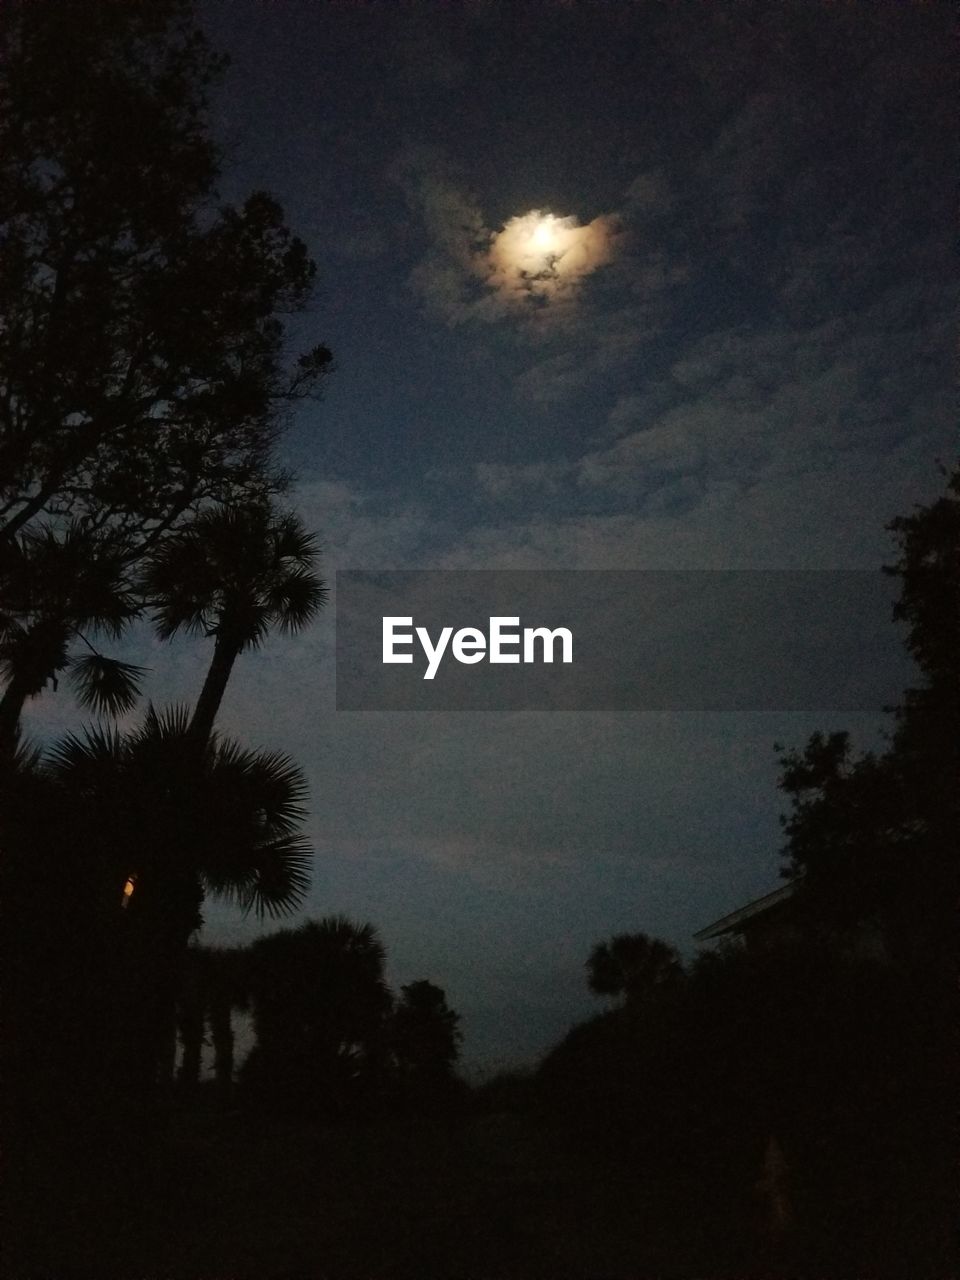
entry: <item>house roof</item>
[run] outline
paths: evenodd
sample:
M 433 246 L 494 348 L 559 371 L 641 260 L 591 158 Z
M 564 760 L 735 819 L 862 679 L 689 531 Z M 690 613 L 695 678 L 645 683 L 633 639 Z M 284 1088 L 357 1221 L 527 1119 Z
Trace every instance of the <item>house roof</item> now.
M 793 895 L 795 887 L 794 883 L 789 883 L 747 904 L 712 923 L 692 936 L 696 942 L 707 941 L 740 930 L 744 923 L 767 912 L 785 902 Z

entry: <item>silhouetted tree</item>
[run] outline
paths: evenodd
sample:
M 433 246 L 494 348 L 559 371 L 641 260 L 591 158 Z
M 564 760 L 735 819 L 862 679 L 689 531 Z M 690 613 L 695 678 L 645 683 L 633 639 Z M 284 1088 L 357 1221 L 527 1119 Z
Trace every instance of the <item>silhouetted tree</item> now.
M 894 519 L 888 528 L 897 536 L 900 547 L 900 559 L 886 571 L 900 579 L 901 589 L 894 613 L 895 618 L 908 624 L 907 645 L 924 677 L 925 687 L 956 695 L 960 681 L 960 656 L 957 649 L 960 636 L 960 468 L 959 464 L 952 473 L 945 473 L 946 492 L 930 504 L 918 507 L 913 514 Z
M 448 1101 L 460 1044 L 459 1015 L 448 1006 L 444 990 L 424 979 L 401 987 L 401 997 L 394 1010 L 390 1028 L 390 1038 L 393 1057 L 400 1076 L 401 1088 L 407 1098 L 429 1105 Z
M 825 989 L 824 1004 L 834 1015 L 830 1046 L 833 1075 L 851 1082 L 843 1095 L 839 1083 L 825 1084 L 817 1124 L 834 1135 L 833 1163 L 844 1161 L 843 1196 L 854 1192 L 878 1214 L 880 1204 L 897 1203 L 912 1218 L 913 1253 L 935 1269 L 948 1270 L 946 1185 L 952 1156 L 945 1138 L 958 1083 L 955 1005 L 957 961 L 956 911 L 960 897 L 960 786 L 960 471 L 954 471 L 941 498 L 892 523 L 900 548 L 899 560 L 888 570 L 901 581 L 895 617 L 907 624 L 907 646 L 918 664 L 919 678 L 895 710 L 895 727 L 884 750 L 856 756 L 847 733 L 815 734 L 803 750 L 783 754 L 781 785 L 792 806 L 785 819 L 787 875 L 795 881 L 798 916 L 809 945 L 829 938 L 840 955 L 866 929 L 883 946 L 867 969 L 872 990 L 852 995 L 839 965 Z M 804 1157 L 813 1180 L 830 1187 L 832 1177 L 811 1148 Z M 904 1239 L 890 1242 L 883 1265 L 894 1270 L 904 1265 Z M 849 1238 L 855 1228 L 839 1213 L 837 1238 Z M 872 1028 L 857 1016 L 864 1006 L 872 1010 Z
M 636 1161 L 653 1162 L 665 1157 L 664 1143 L 678 1122 L 676 1094 L 683 1073 L 677 1062 L 678 1022 L 685 993 L 684 972 L 676 949 L 661 940 L 641 933 L 618 935 L 593 947 L 586 964 L 589 987 L 597 994 L 622 996 L 622 1003 L 574 1027 L 542 1061 L 537 1074 L 538 1091 L 550 1110 L 589 1145 L 599 1144 Z
M 904 693 L 887 750 L 854 756 L 848 733 L 814 734 L 804 749 L 783 754 L 780 786 L 791 801 L 791 812 L 782 820 L 787 836 L 785 874 L 797 881 L 814 919 L 846 931 L 862 923 L 879 927 L 890 955 L 899 965 L 924 968 L 945 978 L 948 957 L 954 953 L 960 874 L 956 834 L 960 827 L 960 713 L 960 472 L 955 472 L 943 498 L 891 524 L 900 541 L 901 559 L 889 570 L 901 579 L 901 593 L 894 616 L 909 624 L 907 643 L 920 668 L 920 682 Z
M 109 855 L 111 878 L 106 891 L 112 904 L 121 905 L 124 884 L 133 889 L 125 910 L 133 920 L 159 914 L 176 921 L 175 929 L 185 939 L 197 924 L 199 906 L 205 891 L 262 915 L 283 915 L 298 905 L 309 883 L 310 848 L 297 832 L 304 815 L 305 784 L 298 768 L 281 753 L 248 750 L 224 738 L 210 741 L 198 765 L 184 750 L 188 718 L 182 711 L 161 716 L 151 710 L 143 727 L 126 735 L 99 728 L 68 736 L 50 751 L 47 769 L 74 812 L 75 832 Z M 171 876 L 181 884 L 185 897 L 176 908 L 157 882 L 169 891 Z
M 625 995 L 624 1003 L 574 1028 L 542 1061 L 534 1083 L 543 1111 L 589 1163 L 599 1149 L 615 1153 L 643 1176 L 651 1222 L 671 1221 L 673 1237 L 695 1219 L 703 1261 L 689 1273 L 900 1277 L 954 1274 L 951 1127 L 957 1089 L 956 974 L 960 785 L 960 477 L 957 472 L 939 500 L 892 524 L 900 543 L 898 620 L 905 622 L 920 676 L 896 709 L 894 729 L 883 750 L 857 756 L 846 732 L 816 733 L 803 750 L 784 754 L 781 787 L 792 803 L 785 825 L 793 926 L 761 949 L 732 944 L 697 958 L 683 979 L 672 947 L 626 934 L 594 948 L 587 965 L 591 987 L 600 994 Z
M 250 988 L 256 1043 L 244 1066 L 243 1077 L 251 1091 L 269 1105 L 335 1113 L 367 1085 L 372 1085 L 384 1069 L 386 1024 L 393 1002 L 384 978 L 384 951 L 372 924 L 355 924 L 341 915 L 307 923 L 295 930 L 283 930 L 254 942 L 249 953 Z
M 683 973 L 679 954 L 674 947 L 665 942 L 642 933 L 617 935 L 608 942 L 596 944 L 587 960 L 588 984 L 592 992 L 601 995 L 620 995 L 630 1002 L 636 1002 L 673 984 Z

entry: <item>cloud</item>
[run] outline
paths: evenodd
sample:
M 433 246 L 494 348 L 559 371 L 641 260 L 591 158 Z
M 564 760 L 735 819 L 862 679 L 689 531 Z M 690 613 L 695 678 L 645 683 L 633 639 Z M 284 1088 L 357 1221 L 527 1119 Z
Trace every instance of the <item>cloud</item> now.
M 703 451 L 695 437 L 679 423 L 673 420 L 647 430 L 634 432 L 624 437 L 609 449 L 587 455 L 580 461 L 578 478 L 585 487 L 598 486 L 631 488 L 635 485 L 637 471 L 669 476 L 688 473 L 699 468 L 703 461 Z
M 296 492 L 296 505 L 308 527 L 318 530 L 322 544 L 324 572 L 331 577 L 339 569 L 365 568 L 398 569 L 421 564 L 442 536 L 442 531 L 414 499 L 398 504 L 395 500 L 339 482 L 313 480 L 298 484 Z
M 674 194 L 668 179 L 662 170 L 652 170 L 639 173 L 630 184 L 625 194 L 625 207 L 637 215 L 652 219 L 663 216 L 673 209 L 675 201 Z
M 593 382 L 598 372 L 599 349 L 590 353 L 566 349 L 536 361 L 516 376 L 514 380 L 514 391 L 520 399 L 541 408 L 547 408 L 560 404 Z
M 509 465 L 494 463 L 478 463 L 475 468 L 476 483 L 482 495 L 496 503 L 527 498 L 536 493 L 545 494 L 555 493 L 564 470 L 563 464 L 544 461 L 523 465 Z

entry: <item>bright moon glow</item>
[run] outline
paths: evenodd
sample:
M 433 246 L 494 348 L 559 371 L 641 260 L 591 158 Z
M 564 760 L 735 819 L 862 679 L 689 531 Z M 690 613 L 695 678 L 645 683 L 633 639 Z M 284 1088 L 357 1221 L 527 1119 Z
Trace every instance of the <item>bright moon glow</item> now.
M 547 215 L 539 221 L 533 231 L 531 239 L 537 248 L 548 253 L 554 249 L 557 243 L 557 238 L 554 227 L 555 220 L 552 215 Z
M 581 282 L 583 278 L 613 258 L 613 240 L 617 229 L 614 219 L 602 215 L 583 227 L 574 216 L 560 216 L 539 210 L 532 211 L 510 219 L 499 233 L 492 235 L 488 263 L 488 284 L 502 294 L 516 298 L 518 302 L 533 297 L 544 302 L 557 300 Z

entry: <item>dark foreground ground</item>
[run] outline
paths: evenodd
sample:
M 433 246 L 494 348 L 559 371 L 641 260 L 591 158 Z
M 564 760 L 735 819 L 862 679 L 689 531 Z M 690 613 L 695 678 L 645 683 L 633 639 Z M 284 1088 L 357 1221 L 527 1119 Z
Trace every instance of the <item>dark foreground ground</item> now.
M 752 1185 L 740 1199 L 727 1188 L 707 1186 L 692 1169 L 643 1180 L 613 1157 L 586 1157 L 560 1129 L 514 1113 L 477 1114 L 446 1119 L 396 1119 L 363 1126 L 314 1126 L 178 1110 L 161 1152 L 148 1171 L 114 1178 L 108 1192 L 94 1184 L 71 1188 L 58 1205 L 57 1176 L 48 1179 L 49 1204 L 34 1206 L 33 1229 L 6 1256 L 5 1277 L 15 1280 L 123 1277 L 128 1280 L 629 1280 L 833 1276 L 840 1280 L 868 1280 L 872 1276 L 947 1278 L 948 1270 L 890 1257 L 876 1268 L 854 1260 L 798 1263 L 797 1243 L 765 1236 L 762 1198 Z M 883 1223 L 878 1223 L 877 1256 L 883 1257 Z
M 32 1226 L 6 1254 L 5 1276 L 67 1280 L 73 1276 L 154 1280 L 485 1280 L 601 1280 L 710 1274 L 703 1265 L 705 1218 L 680 1230 L 663 1218 L 667 1184 L 646 1186 L 615 1160 L 587 1161 L 553 1131 L 513 1114 L 493 1114 L 441 1120 L 404 1119 L 363 1126 L 310 1126 L 181 1111 L 148 1175 L 117 1179 L 108 1194 L 92 1183 L 58 1192 L 56 1173 L 47 1177 L 48 1196 L 62 1204 L 32 1205 Z

